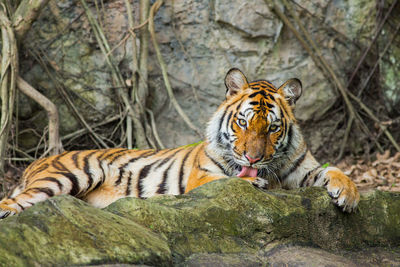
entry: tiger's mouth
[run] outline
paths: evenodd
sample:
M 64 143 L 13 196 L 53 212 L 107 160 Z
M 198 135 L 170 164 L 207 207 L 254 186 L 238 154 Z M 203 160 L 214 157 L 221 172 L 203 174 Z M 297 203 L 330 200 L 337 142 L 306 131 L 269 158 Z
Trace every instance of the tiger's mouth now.
M 239 174 L 236 175 L 239 177 L 257 177 L 258 169 L 254 168 L 250 166 L 241 166 L 241 170 L 240 170 Z

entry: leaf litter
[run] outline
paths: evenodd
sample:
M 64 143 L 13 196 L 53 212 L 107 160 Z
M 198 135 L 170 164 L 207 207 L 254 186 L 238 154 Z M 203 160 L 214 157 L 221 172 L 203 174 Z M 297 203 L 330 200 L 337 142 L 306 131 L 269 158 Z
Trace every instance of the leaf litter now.
M 352 178 L 352 179 L 356 184 L 360 191 L 368 191 L 375 188 L 379 190 L 385 191 L 400 192 L 400 151 L 391 156 L 389 150 L 387 150 L 382 154 L 377 153 L 375 161 L 370 161 L 363 159 L 354 160 L 352 157 L 348 157 L 337 164 L 337 167 L 343 170 L 345 174 Z

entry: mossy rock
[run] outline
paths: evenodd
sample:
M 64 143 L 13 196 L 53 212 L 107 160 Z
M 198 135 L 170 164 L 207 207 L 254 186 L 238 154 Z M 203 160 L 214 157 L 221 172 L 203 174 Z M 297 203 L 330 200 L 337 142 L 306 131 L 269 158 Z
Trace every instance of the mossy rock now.
M 167 265 L 171 262 L 171 253 L 165 240 L 144 227 L 132 221 L 90 206 L 84 202 L 70 196 L 62 196 L 53 198 L 38 204 L 19 215 L 7 218 L 0 223 L 0 266 L 29 266 L 82 265 L 112 263 L 142 263 L 160 266 Z
M 102 210 L 94 208 L 84 202 L 69 196 L 59 196 L 38 204 L 18 215 L 6 219 L 0 222 L 0 265 L 77 265 L 119 263 L 159 265 L 184 264 L 200 264 L 210 255 L 214 255 L 210 262 L 221 261 L 241 264 L 244 259 L 264 265 L 268 262 L 268 253 L 282 245 L 311 246 L 330 253 L 342 253 L 348 251 L 364 250 L 373 247 L 385 247 L 399 251 L 400 237 L 400 194 L 376 191 L 362 196 L 357 213 L 344 213 L 333 205 L 330 198 L 323 188 L 303 188 L 295 190 L 277 190 L 263 191 L 238 178 L 231 178 L 210 183 L 196 189 L 186 195 L 174 196 L 158 196 L 147 199 L 125 198 L 114 203 Z
M 400 242 L 400 194 L 376 191 L 361 196 L 358 210 L 354 213 L 344 213 L 331 203 L 331 199 L 323 188 L 303 188 L 295 190 L 280 190 L 262 191 L 241 180 L 233 178 L 214 182 L 198 188 L 186 195 L 176 196 L 164 196 L 154 197 L 146 200 L 136 199 L 122 199 L 106 208 L 106 210 L 139 223 L 166 237 L 173 251 L 184 256 L 197 252 L 246 253 L 260 249 L 266 244 L 281 240 L 290 241 L 294 243 L 310 244 L 327 250 L 336 251 L 344 249 L 359 249 L 371 246 L 397 246 Z

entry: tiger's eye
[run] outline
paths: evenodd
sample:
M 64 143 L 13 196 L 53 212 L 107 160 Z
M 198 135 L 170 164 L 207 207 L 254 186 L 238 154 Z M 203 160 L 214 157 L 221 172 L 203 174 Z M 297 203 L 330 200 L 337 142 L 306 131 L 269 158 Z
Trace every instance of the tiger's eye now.
M 247 123 L 246 120 L 242 119 L 239 119 L 238 122 L 239 125 L 243 127 L 246 127 Z
M 272 133 L 273 132 L 277 130 L 278 128 L 278 126 L 276 125 L 271 125 L 269 129 Z

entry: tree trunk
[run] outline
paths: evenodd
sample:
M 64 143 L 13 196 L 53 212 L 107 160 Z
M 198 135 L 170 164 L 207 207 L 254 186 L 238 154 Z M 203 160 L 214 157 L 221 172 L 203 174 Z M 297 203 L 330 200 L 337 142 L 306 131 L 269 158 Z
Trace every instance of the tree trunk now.
M 0 20 L 2 43 L 0 75 L 1 101 L 0 137 L 0 175 L 4 174 L 5 161 L 4 160 L 8 144 L 8 137 L 12 120 L 14 104 L 16 82 L 16 78 L 18 74 L 18 54 L 16 42 L 13 29 L 12 28 L 11 23 L 6 14 L 0 9 Z

